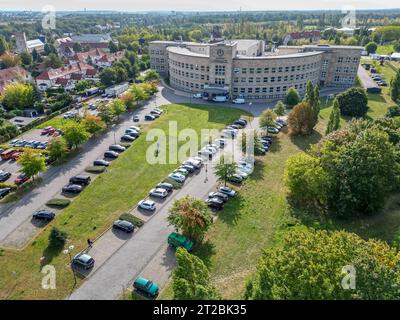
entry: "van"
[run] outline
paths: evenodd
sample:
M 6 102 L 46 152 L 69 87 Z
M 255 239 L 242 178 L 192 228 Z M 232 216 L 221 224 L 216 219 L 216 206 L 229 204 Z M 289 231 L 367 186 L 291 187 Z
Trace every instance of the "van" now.
M 226 96 L 215 96 L 212 100 L 215 102 L 226 102 L 227 100 Z
M 1 154 L 1 159 L 4 161 L 11 159 L 12 155 L 18 151 L 15 149 L 10 149 L 3 151 Z

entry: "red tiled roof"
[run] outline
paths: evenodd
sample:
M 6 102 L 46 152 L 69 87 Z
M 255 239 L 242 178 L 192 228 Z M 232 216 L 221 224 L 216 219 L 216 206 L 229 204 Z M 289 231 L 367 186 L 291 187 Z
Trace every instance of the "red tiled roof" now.
M 40 74 L 36 79 L 39 80 L 48 80 L 61 78 L 71 74 L 76 73 L 83 72 L 89 69 L 93 69 L 93 67 L 89 65 L 84 63 L 78 62 L 79 63 L 70 64 L 69 66 L 56 69 L 51 69 Z
M 78 81 L 82 79 L 82 74 L 74 73 L 73 73 L 70 78 L 71 80 Z
M 21 67 L 18 66 L 9 68 L 1 70 L 0 71 L 0 94 L 4 93 L 5 90 L 8 85 L 13 83 L 15 82 L 19 82 L 20 80 L 24 80 L 29 76 L 29 72 L 28 72 L 24 69 Z
M 69 79 L 63 78 L 59 78 L 56 80 L 56 84 L 59 85 L 63 86 L 67 86 L 69 82 Z
M 95 69 L 87 69 L 86 71 L 86 75 L 89 76 L 95 76 L 97 74 L 97 70 Z

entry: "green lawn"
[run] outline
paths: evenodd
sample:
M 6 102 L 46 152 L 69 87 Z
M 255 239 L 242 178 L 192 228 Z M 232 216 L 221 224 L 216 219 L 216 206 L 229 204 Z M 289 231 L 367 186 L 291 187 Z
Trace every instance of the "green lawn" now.
M 384 55 L 388 55 L 394 52 L 393 45 L 382 45 L 378 46 L 376 53 L 379 54 Z
M 33 241 L 23 251 L 14 251 L 4 250 L 0 252 L 0 299 L 63 299 L 73 288 L 73 277 L 71 271 L 67 265 L 68 258 L 59 252 L 52 252 L 47 248 L 48 242 L 48 237 L 51 226 L 55 226 L 68 233 L 69 243 L 75 244 L 77 252 L 85 247 L 87 238 L 94 238 L 107 228 L 114 220 L 134 206 L 139 200 L 146 196 L 148 192 L 155 184 L 163 179 L 178 164 L 160 165 L 152 165 L 146 162 L 145 156 L 147 147 L 154 142 L 147 142 L 144 134 L 110 166 L 107 171 L 100 176 L 90 185 Z M 144 128 L 144 132 L 150 128 L 161 128 L 168 134 L 168 124 L 170 120 L 176 120 L 178 124 L 178 129 L 191 128 L 199 132 L 201 128 L 220 129 L 227 124 L 240 117 L 244 112 L 237 109 L 207 106 L 169 105 L 165 108 L 169 111 L 159 119 Z M 39 260 L 42 255 L 47 256 L 48 263 L 54 265 L 57 271 L 57 290 L 43 290 L 40 285 L 42 277 Z M 178 145 L 185 143 L 181 141 Z
M 63 130 L 64 127 L 69 123 L 74 122 L 74 120 L 70 119 L 65 119 L 62 117 L 55 117 L 45 122 L 37 127 L 39 129 L 46 128 L 44 127 L 51 126 L 55 128 Z

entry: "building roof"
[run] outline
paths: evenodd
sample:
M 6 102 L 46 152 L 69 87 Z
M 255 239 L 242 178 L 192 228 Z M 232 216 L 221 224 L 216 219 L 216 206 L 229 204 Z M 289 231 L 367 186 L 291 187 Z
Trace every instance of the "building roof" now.
M 75 35 L 71 37 L 73 42 L 86 43 L 107 43 L 112 40 L 109 34 L 85 34 L 81 35 Z
M 10 84 L 24 80 L 28 77 L 29 77 L 29 72 L 28 72 L 24 69 L 21 67 L 17 66 L 15 67 L 8 68 L 6 69 L 0 70 L 0 95 L 4 92 L 6 87 Z
M 39 39 L 33 39 L 35 40 L 30 40 L 26 41 L 26 44 L 28 49 L 32 49 L 37 47 L 44 46 L 44 43 Z
M 210 56 L 209 55 L 197 53 L 193 52 L 186 48 L 180 47 L 168 47 L 167 50 L 168 51 L 172 53 L 180 54 L 189 56 L 206 58 Z
M 40 80 L 49 80 L 61 78 L 74 73 L 85 72 L 89 69 L 94 69 L 93 67 L 89 65 L 84 63 L 79 62 L 77 63 L 73 63 L 66 67 L 56 68 L 58 69 L 51 69 L 43 72 L 35 79 Z

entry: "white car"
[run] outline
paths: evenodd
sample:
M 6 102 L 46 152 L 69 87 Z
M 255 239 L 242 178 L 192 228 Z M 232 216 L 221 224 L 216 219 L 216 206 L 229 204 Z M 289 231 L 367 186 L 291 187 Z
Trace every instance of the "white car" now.
M 226 96 L 215 96 L 212 100 L 215 102 L 226 102 L 227 100 Z
M 75 111 L 69 111 L 65 113 L 63 117 L 65 118 L 63 119 L 68 119 L 73 117 L 77 115 L 79 113 Z
M 241 170 L 241 168 L 238 168 L 237 172 L 236 170 L 236 174 L 240 176 L 244 179 L 247 179 L 248 175 L 247 173 Z
M 219 145 L 211 143 L 211 144 L 206 145 L 207 148 L 214 148 L 216 151 L 219 147 Z
M 239 161 L 238 165 L 238 169 L 243 172 L 247 174 L 249 174 L 253 172 L 253 167 L 249 164 L 243 161 L 244 162 L 240 161 Z
M 137 126 L 131 126 L 127 129 L 131 129 L 137 131 L 139 134 L 141 132 L 141 128 Z
M 215 142 L 214 140 L 215 144 L 219 145 L 220 148 L 223 148 L 226 144 L 226 139 L 222 138 L 218 138 L 220 139 L 216 139 Z
M 192 97 L 198 99 L 200 99 L 204 96 L 200 93 L 195 93 L 195 95 L 194 93 Z
M 138 203 L 138 207 L 144 210 L 153 211 L 156 209 L 156 205 L 154 201 L 148 200 L 142 200 Z
M 168 193 L 168 191 L 162 188 L 153 188 L 149 193 L 149 195 L 154 197 L 163 198 L 167 197 Z
M 186 179 L 187 178 L 183 175 L 178 173 L 171 173 L 168 177 L 173 180 L 177 182 L 183 183 Z
M 246 101 L 242 98 L 235 98 L 237 99 L 233 99 L 232 102 L 235 104 L 244 104 L 245 102 Z

